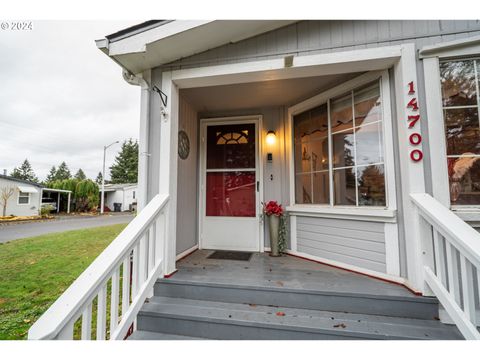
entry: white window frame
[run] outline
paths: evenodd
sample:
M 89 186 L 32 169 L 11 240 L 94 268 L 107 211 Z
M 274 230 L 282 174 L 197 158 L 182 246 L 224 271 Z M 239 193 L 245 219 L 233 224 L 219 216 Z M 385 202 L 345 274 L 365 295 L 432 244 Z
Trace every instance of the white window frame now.
M 26 197 L 25 195 L 21 196 L 22 192 L 20 191 L 18 191 L 17 201 L 17 205 L 21 206 L 26 205 L 30 205 L 31 199 L 31 194 L 27 192 L 28 193 L 23 193 L 28 195 L 28 202 L 26 203 L 20 203 L 20 198 L 23 197 L 23 198 Z
M 480 204 L 476 205 L 451 205 L 447 163 L 447 155 L 445 133 L 445 123 L 443 111 L 440 72 L 440 62 L 448 60 L 453 60 L 471 59 L 480 57 L 480 36 L 476 36 L 467 38 L 425 47 L 419 51 L 419 55 L 423 62 L 424 69 L 427 119 L 430 147 L 432 186 L 433 196 L 444 205 L 454 211 L 464 220 L 480 220 Z
M 357 88 L 368 84 L 376 80 L 380 80 L 380 92 L 382 100 L 382 119 L 384 163 L 385 175 L 386 206 L 333 205 L 333 188 L 334 184 L 330 180 L 330 204 L 299 204 L 295 203 L 295 172 L 294 155 L 292 151 L 288 152 L 290 175 L 290 206 L 286 208 L 291 212 L 306 213 L 345 213 L 345 215 L 352 215 L 356 214 L 360 216 L 382 218 L 388 219 L 394 217 L 397 209 L 395 189 L 395 166 L 393 150 L 394 146 L 393 138 L 390 93 L 389 76 L 388 71 L 375 71 L 366 73 L 293 106 L 288 109 L 288 119 L 289 135 L 287 140 L 290 144 L 292 150 L 294 145 L 293 130 L 293 117 L 303 112 L 321 105 L 327 103 L 329 108 L 329 99 L 342 95 Z M 330 142 L 329 147 L 329 172 L 333 171 L 331 148 L 332 144 Z M 329 175 L 332 181 L 333 173 Z

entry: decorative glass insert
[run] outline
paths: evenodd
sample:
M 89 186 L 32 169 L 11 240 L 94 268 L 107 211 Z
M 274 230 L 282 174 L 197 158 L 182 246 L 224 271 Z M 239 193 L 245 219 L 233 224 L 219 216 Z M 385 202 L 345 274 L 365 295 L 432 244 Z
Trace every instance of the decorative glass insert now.
M 380 90 L 380 80 L 333 99 L 329 99 L 327 103 L 294 116 L 293 120 L 295 177 L 295 203 L 300 204 L 321 204 L 357 206 L 386 206 L 382 106 Z
M 480 108 L 479 92 L 480 80 L 480 61 L 476 59 L 463 59 L 441 62 L 440 67 L 440 73 L 442 92 L 442 99 L 445 129 L 450 198 L 452 205 L 480 205 L 480 122 L 479 118 Z

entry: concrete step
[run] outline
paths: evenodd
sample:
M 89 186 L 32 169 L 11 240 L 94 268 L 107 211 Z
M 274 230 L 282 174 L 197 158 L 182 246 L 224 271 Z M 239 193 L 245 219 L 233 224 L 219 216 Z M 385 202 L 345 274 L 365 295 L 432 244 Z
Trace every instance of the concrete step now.
M 261 340 L 358 339 L 462 339 L 461 335 L 455 327 L 442 324 L 438 321 L 349 313 L 271 306 L 240 304 L 192 299 L 153 296 L 142 308 L 137 319 L 137 328 L 142 331 L 164 333 L 192 337 L 202 337 L 212 339 Z
M 380 315 L 431 320 L 438 318 L 438 302 L 436 298 L 408 295 L 404 296 L 400 295 L 371 294 L 354 292 L 326 291 L 293 288 L 241 285 L 228 284 L 202 281 L 200 282 L 172 279 L 160 279 L 156 282 L 154 292 L 155 296 L 189 299 L 261 305 L 282 306 L 291 308 L 347 312 L 374 315 Z
M 194 337 L 178 335 L 166 333 L 153 332 L 147 331 L 137 330 L 127 339 L 130 340 L 205 340 L 202 338 Z

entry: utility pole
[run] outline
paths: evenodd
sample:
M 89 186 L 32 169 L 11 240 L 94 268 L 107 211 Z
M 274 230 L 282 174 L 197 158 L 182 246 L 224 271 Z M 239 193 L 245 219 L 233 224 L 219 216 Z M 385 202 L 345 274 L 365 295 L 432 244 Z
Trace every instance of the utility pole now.
M 101 197 L 101 206 L 100 213 L 103 214 L 104 212 L 104 194 L 105 188 L 104 190 L 105 184 L 105 179 L 106 155 L 106 150 L 111 146 L 115 144 L 119 143 L 119 141 L 116 141 L 107 146 L 104 146 L 103 159 L 103 167 L 102 178 Z

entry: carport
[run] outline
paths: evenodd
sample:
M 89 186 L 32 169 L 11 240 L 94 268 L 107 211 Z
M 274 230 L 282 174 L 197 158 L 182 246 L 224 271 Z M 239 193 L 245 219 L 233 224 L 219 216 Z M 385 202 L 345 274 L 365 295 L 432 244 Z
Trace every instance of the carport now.
M 60 211 L 60 206 L 61 194 L 63 193 L 67 194 L 67 213 L 71 213 L 70 212 L 71 194 L 73 192 L 69 190 L 57 189 L 47 188 L 43 188 L 42 191 L 42 201 L 41 205 L 43 205 L 44 204 L 43 199 L 43 193 L 45 192 L 56 193 L 57 195 L 56 212 L 59 213 Z

